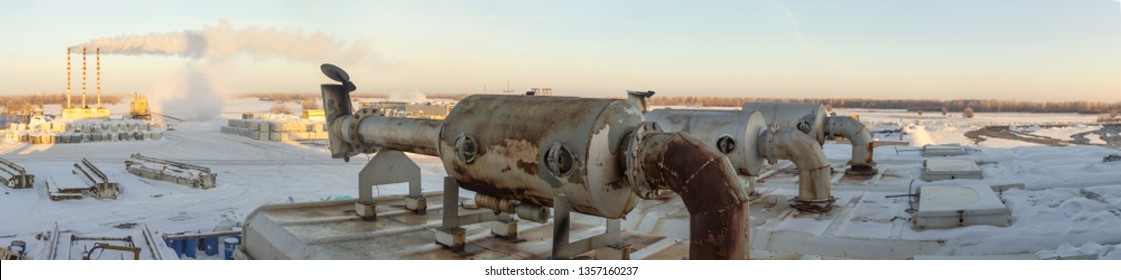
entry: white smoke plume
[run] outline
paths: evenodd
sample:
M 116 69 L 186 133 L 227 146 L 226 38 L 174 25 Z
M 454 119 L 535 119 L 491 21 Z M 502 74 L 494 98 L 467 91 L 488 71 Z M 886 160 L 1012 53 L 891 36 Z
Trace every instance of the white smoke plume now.
M 369 65 L 379 59 L 368 40 L 357 40 L 347 43 L 320 32 L 306 34 L 296 29 L 265 28 L 254 26 L 235 28 L 227 19 L 220 19 L 216 26 L 207 25 L 198 30 L 187 30 L 176 32 L 152 33 L 144 35 L 124 35 L 100 38 L 70 47 L 72 50 L 100 48 L 101 54 L 170 56 L 188 58 L 186 69 L 153 88 L 152 103 L 157 112 L 189 120 L 210 120 L 218 117 L 224 107 L 223 92 L 216 90 L 209 77 L 216 64 L 228 64 L 236 61 L 235 56 L 243 55 L 259 59 L 282 59 L 292 61 L 314 63 L 331 62 L 361 65 Z
M 191 121 L 205 121 L 214 119 L 221 114 L 224 106 L 223 99 L 215 88 L 211 85 L 206 69 L 195 65 L 189 65 L 176 74 L 152 88 L 153 96 L 149 99 L 155 112 Z
M 198 30 L 186 30 L 177 32 L 151 33 L 144 35 L 125 35 L 95 39 L 87 43 L 71 46 L 71 50 L 84 47 L 91 49 L 100 48 L 103 54 L 150 55 L 178 56 L 189 58 L 224 58 L 240 54 L 244 54 L 259 58 L 279 58 L 297 61 L 319 63 L 327 61 L 345 61 L 349 63 L 359 63 L 376 57 L 370 43 L 365 40 L 357 40 L 348 44 L 337 40 L 332 36 L 319 32 L 306 35 L 299 30 L 250 26 L 236 30 L 227 19 L 220 19 L 217 26 L 205 26 Z
M 427 102 L 427 98 L 425 94 L 418 90 L 411 90 L 413 91 L 401 92 L 391 92 L 387 98 L 387 101 L 401 102 L 412 103 L 422 103 Z

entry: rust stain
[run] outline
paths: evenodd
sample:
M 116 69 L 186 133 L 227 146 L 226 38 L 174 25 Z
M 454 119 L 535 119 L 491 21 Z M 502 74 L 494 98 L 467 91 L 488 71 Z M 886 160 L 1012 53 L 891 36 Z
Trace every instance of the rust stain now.
M 867 150 L 867 156 L 864 160 L 864 163 L 868 164 L 872 164 L 873 163 L 873 159 L 874 147 L 875 147 L 874 142 L 869 142 L 871 143 L 868 143 L 866 148 Z
M 527 174 L 533 175 L 537 175 L 538 171 L 537 173 L 539 167 L 537 162 L 530 162 L 519 160 L 515 162 L 515 163 L 517 167 Z
M 441 153 L 449 154 L 455 138 L 464 133 L 475 135 L 480 150 L 474 162 L 465 165 L 449 155 L 441 155 L 450 176 L 454 177 L 465 189 L 546 206 L 552 206 L 552 198 L 559 190 L 581 191 L 600 186 L 589 186 L 587 170 L 589 152 L 602 147 L 591 148 L 590 140 L 594 133 L 609 132 L 609 149 L 615 149 L 626 131 L 641 121 L 641 112 L 624 110 L 625 100 L 563 97 L 475 95 L 463 99 L 441 125 L 438 140 Z M 555 143 L 568 144 L 575 157 L 571 176 L 558 177 L 546 172 L 542 160 L 545 151 Z M 618 209 L 601 209 L 591 199 L 574 202 L 573 211 L 587 214 L 609 216 L 621 216 Z

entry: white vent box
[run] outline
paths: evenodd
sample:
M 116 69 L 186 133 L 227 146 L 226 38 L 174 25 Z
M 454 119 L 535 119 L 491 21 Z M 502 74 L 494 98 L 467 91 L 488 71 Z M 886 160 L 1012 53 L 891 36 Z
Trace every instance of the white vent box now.
M 925 157 L 948 156 L 966 155 L 969 152 L 963 148 L 960 144 L 939 144 L 937 145 L 929 144 L 923 146 L 922 151 L 922 155 Z
M 965 186 L 927 186 L 920 188 L 918 209 L 913 218 L 914 226 L 918 228 L 936 229 L 975 225 L 989 225 L 1003 227 L 1010 226 L 1010 213 L 1008 209 L 988 185 L 967 185 Z
M 930 159 L 924 161 L 921 179 L 925 181 L 935 181 L 961 179 L 983 179 L 982 173 L 980 168 L 975 162 L 968 160 L 942 159 Z

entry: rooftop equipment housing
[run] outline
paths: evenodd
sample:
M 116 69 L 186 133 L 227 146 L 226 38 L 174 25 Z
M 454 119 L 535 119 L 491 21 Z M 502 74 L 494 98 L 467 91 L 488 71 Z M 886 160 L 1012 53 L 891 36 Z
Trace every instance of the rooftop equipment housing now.
M 968 160 L 946 159 L 924 159 L 921 179 L 925 181 L 935 181 L 961 179 L 983 179 L 982 172 L 979 166 L 974 161 Z
M 1010 225 L 1010 211 L 988 185 L 966 185 L 964 186 L 927 186 L 919 188 L 919 199 L 918 208 L 913 220 L 914 226 L 920 228 L 935 229 L 974 225 L 988 225 L 1005 227 Z
M 924 157 L 952 156 L 965 155 L 969 153 L 961 144 L 953 143 L 955 144 L 930 144 L 924 145 L 921 151 Z

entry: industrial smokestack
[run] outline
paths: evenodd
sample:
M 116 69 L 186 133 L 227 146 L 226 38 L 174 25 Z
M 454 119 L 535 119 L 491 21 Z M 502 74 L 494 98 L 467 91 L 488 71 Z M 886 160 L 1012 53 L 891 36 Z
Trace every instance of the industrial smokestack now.
M 71 70 L 71 61 L 70 57 L 71 49 L 67 47 L 67 67 L 66 76 L 67 82 L 66 86 L 67 90 L 67 102 L 66 107 L 67 109 L 71 108 L 71 74 L 70 76 Z
M 87 54 L 86 49 L 84 46 L 82 49 L 83 53 L 83 57 L 82 76 L 82 108 L 86 108 L 86 76 Z
M 101 103 L 101 99 L 100 72 L 100 48 L 96 48 L 96 72 L 97 94 L 97 108 L 102 108 Z

